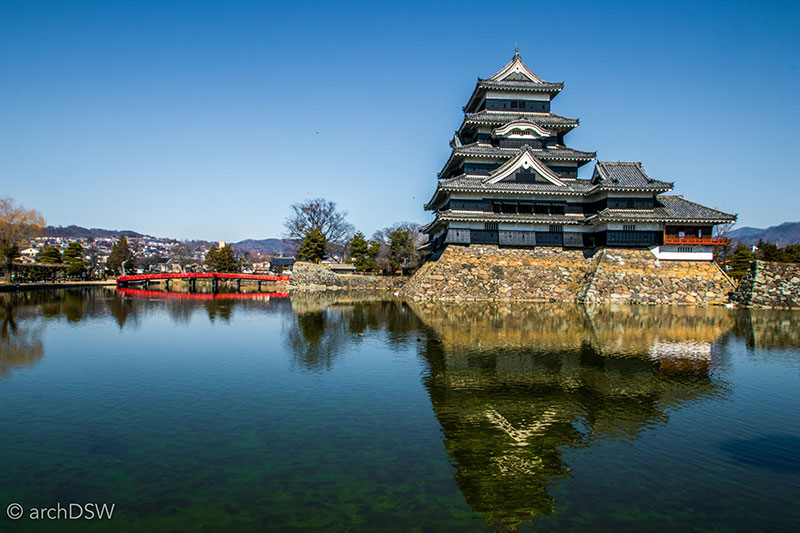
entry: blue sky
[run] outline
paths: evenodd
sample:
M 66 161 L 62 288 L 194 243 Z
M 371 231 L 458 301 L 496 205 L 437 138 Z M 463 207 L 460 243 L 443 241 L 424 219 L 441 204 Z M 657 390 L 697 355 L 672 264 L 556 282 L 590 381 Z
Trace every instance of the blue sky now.
M 599 160 L 640 160 L 654 178 L 676 182 L 676 194 L 741 216 L 739 226 L 766 226 L 799 218 L 800 180 L 800 6 L 795 2 L 461 2 L 345 3 L 321 2 L 45 2 L 0 0 L 0 193 L 42 212 L 50 224 L 129 229 L 160 236 L 235 240 L 280 236 L 291 203 L 319 196 L 338 202 L 356 228 L 368 234 L 398 221 L 428 222 L 432 216 L 421 208 L 435 189 L 436 175 L 450 154 L 448 145 L 478 76 L 490 76 L 509 60 L 516 44 L 529 67 L 546 80 L 566 82 L 552 109 L 556 113 L 581 119 L 581 126 L 567 136 L 569 146 L 598 152 Z

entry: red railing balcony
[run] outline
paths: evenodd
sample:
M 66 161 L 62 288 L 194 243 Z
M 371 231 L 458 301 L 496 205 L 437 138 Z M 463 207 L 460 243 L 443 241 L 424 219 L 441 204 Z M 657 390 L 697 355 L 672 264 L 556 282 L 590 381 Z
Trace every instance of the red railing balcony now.
M 724 246 L 729 244 L 729 239 L 725 238 L 711 237 L 683 237 L 667 235 L 664 238 L 664 244 L 679 245 L 693 245 L 716 246 Z

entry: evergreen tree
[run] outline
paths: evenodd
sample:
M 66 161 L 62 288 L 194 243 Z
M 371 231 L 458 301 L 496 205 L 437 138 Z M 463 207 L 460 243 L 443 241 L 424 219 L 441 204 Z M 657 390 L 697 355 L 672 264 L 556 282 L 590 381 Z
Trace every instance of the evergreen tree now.
M 391 272 L 394 273 L 410 265 L 415 255 L 416 251 L 411 235 L 412 233 L 410 229 L 402 227 L 398 227 L 388 235 L 389 241 L 389 264 Z
M 733 253 L 733 256 L 731 261 L 732 269 L 731 273 L 732 277 L 739 279 L 748 271 L 750 263 L 754 258 L 750 248 L 739 242 Z
M 66 272 L 68 277 L 78 277 L 82 275 L 85 269 L 83 248 L 81 244 L 77 242 L 74 242 L 69 244 L 63 255 L 63 261 L 69 265 Z
M 350 241 L 349 246 L 349 253 L 358 272 L 374 270 L 377 266 L 375 259 L 378 251 L 378 243 L 367 241 L 362 232 L 357 232 Z
M 787 262 L 800 263 L 800 243 L 796 243 L 787 245 L 784 249 L 784 260 Z
M 327 240 L 324 234 L 319 229 L 310 229 L 304 236 L 300 247 L 295 258 L 299 260 L 317 263 L 321 261 L 325 255 Z
M 757 258 L 764 261 L 780 262 L 783 261 L 783 251 L 775 244 L 770 242 L 766 242 L 760 239 L 757 245 L 758 250 L 757 254 Z
M 63 254 L 63 258 L 65 262 L 69 262 L 73 260 L 78 259 L 83 260 L 83 248 L 80 242 L 74 242 L 69 244 L 67 248 Z
M 212 245 L 205 257 L 205 263 L 209 270 L 220 273 L 237 273 L 241 271 L 241 260 L 237 256 L 230 244 L 220 248 L 216 245 Z
M 48 264 L 60 264 L 63 262 L 61 253 L 58 248 L 49 246 L 42 249 L 39 253 L 36 258 L 39 263 Z
M 114 272 L 121 272 L 124 276 L 123 268 L 129 270 L 133 267 L 132 262 L 134 255 L 130 248 L 126 238 L 123 234 L 114 245 L 110 254 L 106 262 L 106 268 Z

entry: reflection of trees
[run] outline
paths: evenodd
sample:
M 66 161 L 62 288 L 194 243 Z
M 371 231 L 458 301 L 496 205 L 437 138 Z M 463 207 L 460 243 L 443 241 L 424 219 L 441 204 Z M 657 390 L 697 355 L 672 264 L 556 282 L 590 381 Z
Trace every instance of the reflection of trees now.
M 709 371 L 715 356 L 714 342 L 732 326 L 731 314 L 723 309 L 634 308 L 621 306 L 589 309 L 576 306 L 540 305 L 415 305 L 416 312 L 436 332 L 423 349 L 430 370 L 424 381 L 445 438 L 445 446 L 456 467 L 455 479 L 469 504 L 488 524 L 512 529 L 540 514 L 554 513 L 556 504 L 547 487 L 571 475 L 564 453 L 607 439 L 635 440 L 644 431 L 666 421 L 670 410 L 725 392 L 727 388 Z
M 41 338 L 42 334 L 42 324 L 30 310 L 31 305 L 25 306 L 23 298 L 16 294 L 0 294 L 0 377 L 9 374 L 13 369 L 36 364 L 43 356 L 44 350 Z

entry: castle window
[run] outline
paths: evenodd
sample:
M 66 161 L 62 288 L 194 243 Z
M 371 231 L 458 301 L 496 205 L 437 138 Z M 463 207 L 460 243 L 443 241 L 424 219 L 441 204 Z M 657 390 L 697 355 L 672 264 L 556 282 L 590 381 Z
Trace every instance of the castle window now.
M 561 225 L 550 225 L 548 230 L 552 233 L 562 233 L 563 231 L 563 226 Z
M 485 224 L 485 230 L 490 231 L 497 231 L 500 224 L 496 223 L 492 223 L 488 222 L 486 223 Z
M 628 209 L 633 209 L 634 207 L 634 201 L 632 200 L 627 200 L 626 207 Z
M 518 106 L 516 101 L 511 101 L 510 105 L 511 109 L 516 109 Z
M 679 252 L 691 253 L 693 251 L 693 247 L 689 246 L 678 246 L 677 249 L 678 253 Z
M 635 231 L 636 227 L 635 225 L 631 225 L 625 224 L 627 225 L 623 225 L 623 230 L 626 231 Z

